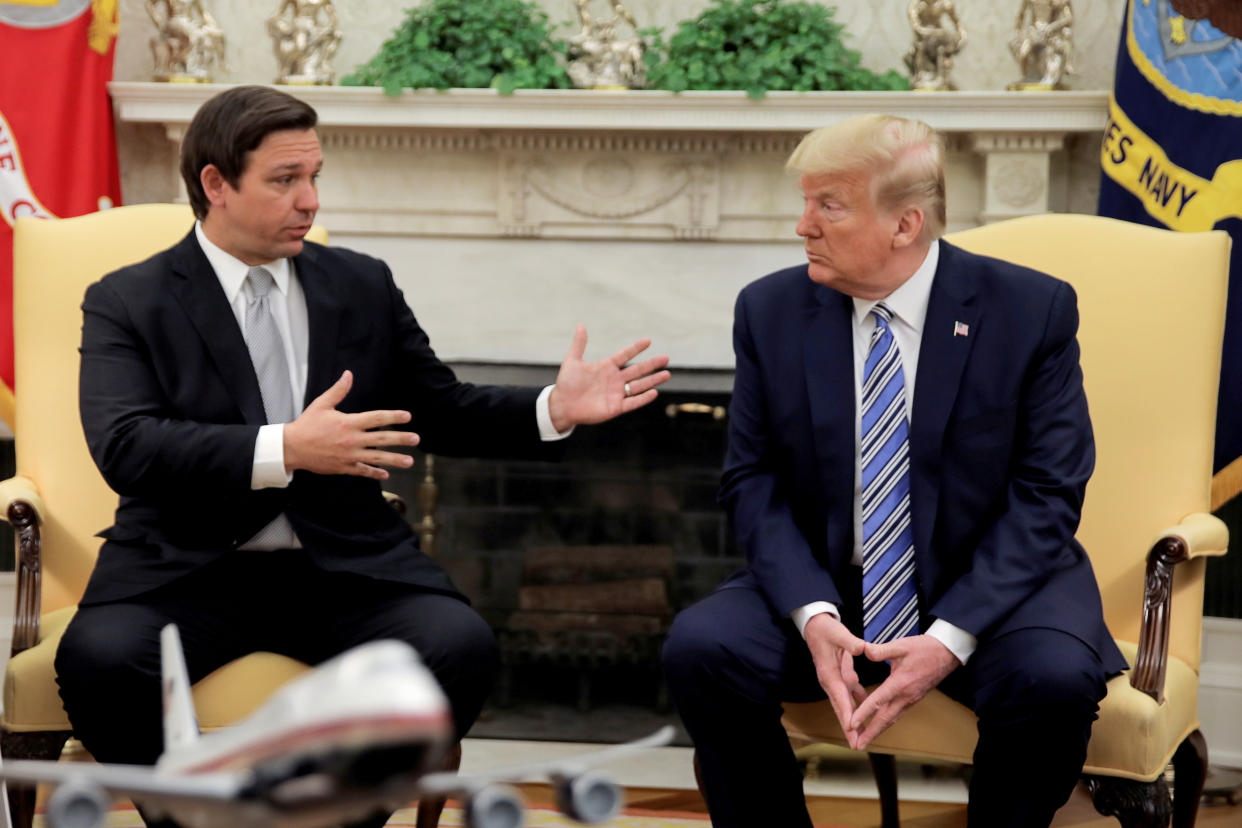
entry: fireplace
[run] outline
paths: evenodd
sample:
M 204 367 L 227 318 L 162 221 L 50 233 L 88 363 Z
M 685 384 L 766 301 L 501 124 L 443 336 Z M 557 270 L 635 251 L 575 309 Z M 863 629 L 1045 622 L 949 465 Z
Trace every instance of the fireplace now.
M 658 652 L 674 613 L 706 594 L 742 563 L 715 497 L 725 445 L 727 394 L 718 390 L 663 392 L 655 404 L 608 423 L 579 429 L 566 443 L 559 462 L 505 461 L 434 457 L 436 554 L 456 583 L 496 632 L 502 653 L 503 673 L 473 736 L 608 741 L 640 736 L 664 723 L 677 723 L 661 682 Z M 421 457 L 413 470 L 392 476 L 389 487 L 411 503 L 411 520 L 418 526 L 426 459 Z

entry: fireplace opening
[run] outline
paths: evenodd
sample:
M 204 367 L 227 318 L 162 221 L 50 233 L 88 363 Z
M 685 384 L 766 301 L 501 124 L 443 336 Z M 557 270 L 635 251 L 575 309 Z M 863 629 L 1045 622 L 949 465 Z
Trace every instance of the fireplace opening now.
M 701 598 L 742 563 L 715 497 L 725 448 L 728 395 L 717 391 L 662 393 L 656 403 L 605 424 L 580 428 L 567 440 L 558 463 L 433 457 L 434 498 L 425 487 L 426 457 L 405 474 L 392 474 L 388 488 L 406 498 L 416 529 L 425 510 L 435 509 L 435 555 L 495 631 L 502 655 L 502 673 L 472 737 L 611 742 L 643 736 L 665 723 L 678 726 L 681 744 L 689 744 L 668 699 L 660 673 L 659 652 L 675 612 Z

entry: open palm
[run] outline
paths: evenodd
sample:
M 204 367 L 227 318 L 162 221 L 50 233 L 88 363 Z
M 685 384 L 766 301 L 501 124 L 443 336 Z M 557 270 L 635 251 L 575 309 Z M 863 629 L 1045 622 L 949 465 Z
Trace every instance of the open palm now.
M 668 356 L 657 356 L 629 365 L 630 360 L 646 350 L 651 344 L 649 339 L 642 339 L 602 360 L 588 362 L 583 359 L 587 342 L 587 333 L 584 325 L 578 325 L 568 352 L 559 370 L 555 386 L 549 399 L 549 411 L 554 426 L 559 432 L 580 424 L 599 423 L 641 407 L 653 401 L 657 395 L 656 387 L 670 379 L 670 372 L 664 369 L 668 362 Z

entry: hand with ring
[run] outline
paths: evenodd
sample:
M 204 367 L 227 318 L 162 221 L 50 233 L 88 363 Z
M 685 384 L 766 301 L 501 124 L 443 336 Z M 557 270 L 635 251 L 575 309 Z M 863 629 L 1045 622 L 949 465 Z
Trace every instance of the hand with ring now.
M 650 346 L 650 339 L 642 339 L 597 362 L 586 362 L 583 358 L 587 342 L 587 333 L 584 326 L 578 325 L 571 345 L 558 373 L 555 385 L 548 399 L 549 411 L 553 426 L 560 433 L 576 425 L 602 422 L 646 405 L 656 399 L 658 386 L 670 379 L 667 355 L 654 356 L 634 364 L 629 362 Z

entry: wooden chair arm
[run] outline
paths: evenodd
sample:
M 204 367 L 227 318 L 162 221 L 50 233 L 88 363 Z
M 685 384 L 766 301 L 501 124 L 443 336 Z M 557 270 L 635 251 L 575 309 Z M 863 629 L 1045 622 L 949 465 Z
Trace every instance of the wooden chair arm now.
M 1176 564 L 1199 557 L 1224 555 L 1227 548 L 1228 530 L 1224 523 L 1212 515 L 1199 513 L 1187 516 L 1180 524 L 1165 531 L 1148 553 L 1141 629 L 1135 666 L 1130 673 L 1130 684 L 1162 704 L 1168 656 L 1173 570 Z
M 34 510 L 36 519 L 42 522 L 45 508 L 34 482 L 28 478 L 18 476 L 0 481 L 0 518 L 7 519 L 9 508 L 15 501 L 24 501 Z
M 0 504 L 2 515 L 15 529 L 17 542 L 16 569 L 16 604 L 11 656 L 30 648 L 38 642 L 41 610 L 41 538 L 40 525 L 43 521 L 45 509 L 34 482 L 24 477 L 15 477 L 0 482 Z

